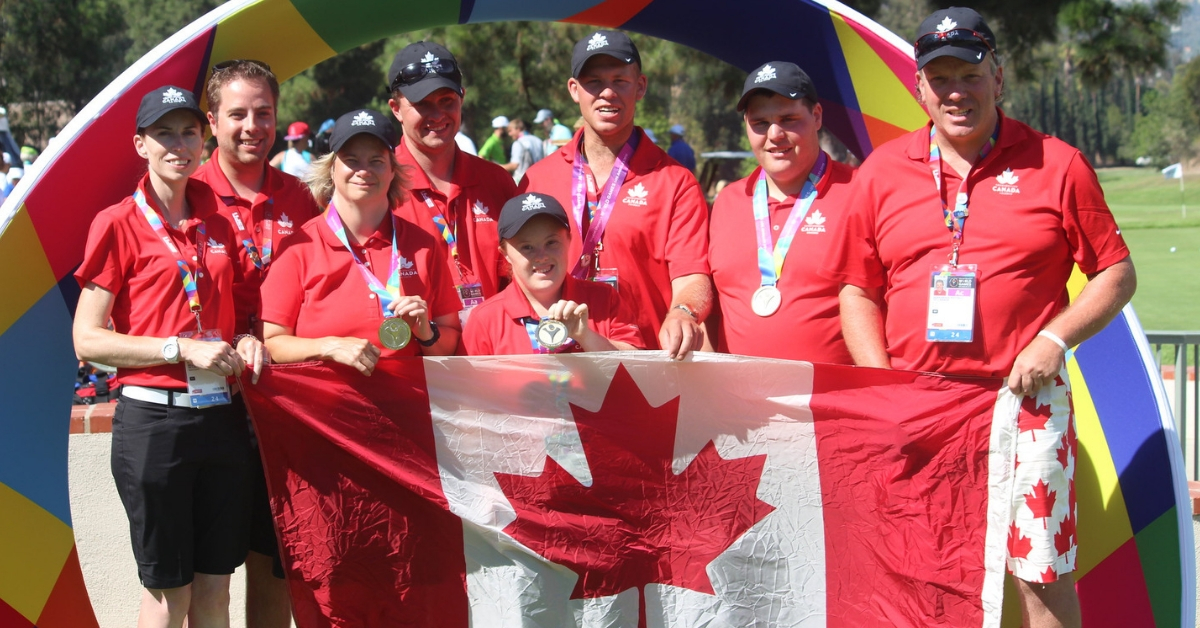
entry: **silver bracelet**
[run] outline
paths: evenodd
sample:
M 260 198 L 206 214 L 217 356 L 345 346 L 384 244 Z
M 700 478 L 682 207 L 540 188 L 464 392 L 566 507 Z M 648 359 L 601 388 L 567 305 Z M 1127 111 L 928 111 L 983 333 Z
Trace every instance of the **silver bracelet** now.
M 1038 332 L 1037 336 L 1050 340 L 1060 347 L 1065 353 L 1070 353 L 1070 348 L 1059 336 L 1048 330 L 1044 329 Z

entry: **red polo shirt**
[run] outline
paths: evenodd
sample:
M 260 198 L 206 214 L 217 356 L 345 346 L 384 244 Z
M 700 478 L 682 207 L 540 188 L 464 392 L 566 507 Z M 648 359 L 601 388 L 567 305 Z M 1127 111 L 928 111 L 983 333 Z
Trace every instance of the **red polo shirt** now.
M 831 279 L 866 288 L 883 287 L 885 339 L 893 368 L 981 376 L 1007 376 L 1018 354 L 1050 320 L 1068 305 L 1067 281 L 1076 263 L 1084 274 L 1095 274 L 1129 255 L 1092 167 L 1077 149 L 1002 115 L 998 144 L 968 178 L 969 206 L 959 263 L 979 265 L 973 343 L 927 342 L 925 338 L 930 279 L 934 265 L 946 263 L 951 250 L 951 234 L 943 222 L 942 207 L 928 164 L 929 125 L 886 144 L 876 150 L 857 172 L 846 206 L 845 235 L 830 251 L 822 269 Z M 944 187 L 952 202 L 962 179 L 949 168 L 943 170 Z
M 448 195 L 437 190 L 410 152 L 405 142 L 401 141 L 394 152 L 400 163 L 408 167 L 406 173 L 410 181 L 409 196 L 398 208 L 399 215 L 420 227 L 438 240 L 446 251 L 447 268 L 456 285 L 480 283 L 484 297 L 490 297 L 499 291 L 499 277 L 507 275 L 506 262 L 500 254 L 497 222 L 503 204 L 517 194 L 511 175 L 498 165 L 456 149 L 453 179 Z M 449 247 L 440 229 L 432 219 L 439 214 L 453 227 L 458 253 L 457 262 L 449 253 Z
M 537 319 L 537 315 L 517 282 L 513 282 L 504 290 L 477 307 L 468 319 L 463 338 L 468 355 L 519 355 L 535 353 L 523 319 L 530 317 Z M 644 347 L 636 325 L 632 323 L 632 316 L 615 290 L 606 284 L 580 280 L 567 276 L 563 286 L 561 299 L 588 304 L 588 325 L 592 330 L 610 340 L 629 343 L 638 348 Z M 582 348 L 575 342 L 561 349 L 555 353 L 582 352 Z
M 278 258 L 290 236 L 320 211 L 306 186 L 297 178 L 267 165 L 263 188 L 252 202 L 241 198 L 236 192 L 219 166 L 220 152 L 216 149 L 210 159 L 192 177 L 208 184 L 215 194 L 219 210 L 230 222 L 231 227 L 237 232 L 237 224 L 233 219 L 233 213 L 237 212 L 258 250 L 262 253 L 267 226 L 272 233 L 272 261 Z M 244 270 L 242 279 L 234 284 L 233 293 L 236 312 L 237 334 L 254 333 L 254 318 L 258 313 L 260 289 L 267 268 L 260 270 L 254 265 L 243 243 L 244 237 L 238 232 L 237 247 L 239 259 Z
M 287 249 L 273 265 L 262 287 L 261 320 L 292 328 L 295 336 L 309 338 L 330 336 L 366 338 L 382 349 L 382 357 L 421 355 L 415 339 L 401 350 L 382 348 L 377 332 L 384 319 L 378 298 L 371 290 L 351 256 L 321 216 L 308 222 L 292 239 Z M 457 313 L 462 306 L 445 267 L 444 246 L 413 224 L 397 217 L 399 231 L 397 245 L 401 260 L 401 293 L 407 295 L 421 295 L 427 303 L 431 320 L 440 316 Z M 391 261 L 393 221 L 384 219 L 378 230 L 355 252 L 381 282 L 386 283 Z
M 629 171 L 619 192 L 602 240 L 600 267 L 618 269 L 618 287 L 622 297 L 634 309 L 644 346 L 658 350 L 658 332 L 671 304 L 673 279 L 692 274 L 708 274 L 708 207 L 695 177 L 647 138 L 639 127 L 634 129 L 641 139 L 630 160 Z M 532 191 L 552 195 L 567 209 L 573 234 L 568 260 L 572 268 L 582 252 L 584 236 L 572 210 L 572 171 L 583 131 L 581 129 L 570 143 L 533 165 L 520 185 L 520 192 Z M 598 191 L 591 190 L 588 195 L 589 203 L 597 201 Z
M 743 355 L 847 364 L 852 362 L 842 337 L 839 317 L 838 282 L 819 276 L 818 271 L 827 251 L 839 237 L 846 199 L 854 173 L 853 167 L 829 159 L 829 168 L 817 184 L 818 196 L 794 237 L 777 284 L 782 296 L 780 308 L 772 316 L 760 317 L 751 310 L 751 297 L 762 286 L 757 257 L 757 240 L 753 209 L 753 196 L 761 168 L 757 168 L 750 176 L 725 187 L 716 199 L 710 220 L 709 257 L 720 315 L 717 319 L 717 350 Z M 767 198 L 773 243 L 777 241 L 796 201 L 794 195 L 782 201 Z
M 196 331 L 196 317 L 191 313 L 175 256 L 157 235 L 131 196 L 99 213 L 91 224 L 82 264 L 74 273 L 81 287 L 92 283 L 114 294 L 112 317 L 115 332 L 132 336 L 167 337 Z M 185 196 L 193 212 L 182 231 L 164 223 L 167 233 L 193 271 L 202 308 L 201 319 L 204 329 L 218 329 L 226 342 L 231 342 L 235 334 L 231 286 L 242 275 L 237 260 L 229 255 L 237 242 L 228 222 L 218 214 L 212 190 L 201 181 L 188 180 Z M 180 363 L 143 368 L 118 368 L 118 377 L 125 384 L 165 388 L 186 389 L 185 365 Z M 150 177 L 145 174 L 137 187 L 144 192 Z M 162 213 L 148 194 L 147 203 L 163 218 Z

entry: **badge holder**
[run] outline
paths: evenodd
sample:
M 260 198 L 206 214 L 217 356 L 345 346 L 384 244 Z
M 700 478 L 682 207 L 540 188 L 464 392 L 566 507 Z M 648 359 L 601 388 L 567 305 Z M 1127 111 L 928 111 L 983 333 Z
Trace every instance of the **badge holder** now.
M 186 373 L 190 406 L 194 408 L 204 408 L 231 403 L 231 393 L 226 377 L 209 370 L 197 368 L 185 362 Z M 207 330 L 207 331 L 179 333 L 179 337 L 206 342 L 223 342 L 218 330 Z
M 926 340 L 930 342 L 954 342 L 967 343 L 973 341 L 973 332 L 978 276 L 977 266 L 973 264 L 954 265 L 934 265 L 930 276 L 927 315 L 927 325 Z
M 593 281 L 604 283 L 610 285 L 614 290 L 618 290 L 618 269 L 614 268 L 601 268 L 596 270 L 596 274 L 593 278 Z
M 482 286 L 479 282 L 469 284 L 455 286 L 463 306 L 459 313 L 460 322 L 464 327 L 472 309 L 484 302 Z

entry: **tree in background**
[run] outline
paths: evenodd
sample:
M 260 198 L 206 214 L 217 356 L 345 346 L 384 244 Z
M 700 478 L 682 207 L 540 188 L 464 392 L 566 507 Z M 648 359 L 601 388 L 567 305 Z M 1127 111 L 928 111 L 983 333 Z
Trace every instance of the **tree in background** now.
M 131 65 L 156 46 L 187 25 L 224 3 L 224 0 L 109 0 L 119 5 L 123 12 L 129 40 L 129 46 L 124 55 L 124 66 Z

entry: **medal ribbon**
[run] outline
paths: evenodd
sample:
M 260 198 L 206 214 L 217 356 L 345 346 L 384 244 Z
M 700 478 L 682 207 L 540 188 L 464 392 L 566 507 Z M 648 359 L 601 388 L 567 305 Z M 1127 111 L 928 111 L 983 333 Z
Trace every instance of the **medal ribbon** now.
M 387 284 L 385 285 L 372 273 L 358 257 L 349 243 L 344 225 L 332 201 L 325 212 L 326 223 L 338 239 L 349 252 L 356 265 L 372 292 L 378 296 L 384 318 L 391 318 L 395 314 L 389 309 L 391 304 L 401 296 L 401 288 L 399 272 L 400 268 L 400 257 L 398 252 L 397 239 L 398 229 L 394 214 L 391 214 L 393 230 L 391 260 Z
M 810 209 L 818 194 L 816 187 L 827 168 L 828 159 L 825 153 L 821 151 L 813 168 L 809 174 L 789 214 L 777 243 L 772 245 L 770 218 L 768 211 L 768 194 L 765 171 L 761 171 L 755 186 L 753 201 L 753 208 L 757 239 L 757 256 L 761 279 L 761 286 L 774 286 L 778 282 L 786 256 L 791 246 L 794 236 Z
M 608 179 L 600 194 L 594 216 L 590 222 L 582 249 L 583 253 L 572 270 L 572 276 L 581 279 L 586 279 L 592 270 L 589 264 L 596 252 L 597 245 L 602 238 L 608 220 L 615 205 L 616 197 L 628 174 L 628 162 L 634 151 L 636 143 L 634 135 L 622 148 L 617 155 Z M 584 168 L 586 161 L 582 148 L 582 137 L 581 137 L 573 167 L 572 178 L 572 206 L 576 223 L 583 229 L 583 213 L 587 205 L 587 192 Z
M 952 266 L 957 266 L 959 249 L 962 242 L 965 229 L 965 222 L 969 214 L 968 207 L 969 196 L 968 191 L 968 180 L 978 165 L 983 162 L 997 142 L 1001 123 L 997 119 L 996 128 L 988 141 L 981 149 L 975 164 L 960 183 L 953 210 L 951 210 L 942 196 L 943 187 L 942 168 L 942 161 L 939 148 L 935 140 L 936 127 L 931 127 L 929 139 L 929 157 L 928 161 L 942 207 L 944 223 L 952 234 L 952 250 L 950 261 Z
M 244 248 L 257 269 L 262 270 L 270 264 L 272 255 L 273 225 L 273 198 L 268 198 L 266 211 L 263 223 L 264 231 L 263 245 L 261 253 L 254 243 L 253 238 L 244 224 L 237 207 L 233 207 L 231 212 L 239 232 L 238 236 L 241 240 Z
M 190 265 L 186 262 L 182 254 L 171 238 L 158 214 L 147 202 L 143 191 L 139 188 L 134 195 L 134 200 L 152 229 L 160 239 L 175 256 L 183 287 L 188 300 L 190 312 L 196 316 L 198 329 L 201 329 L 200 320 L 200 313 L 202 309 L 198 293 L 198 287 Z M 198 253 L 202 254 L 207 241 L 206 231 L 202 221 L 197 227 L 197 245 Z

